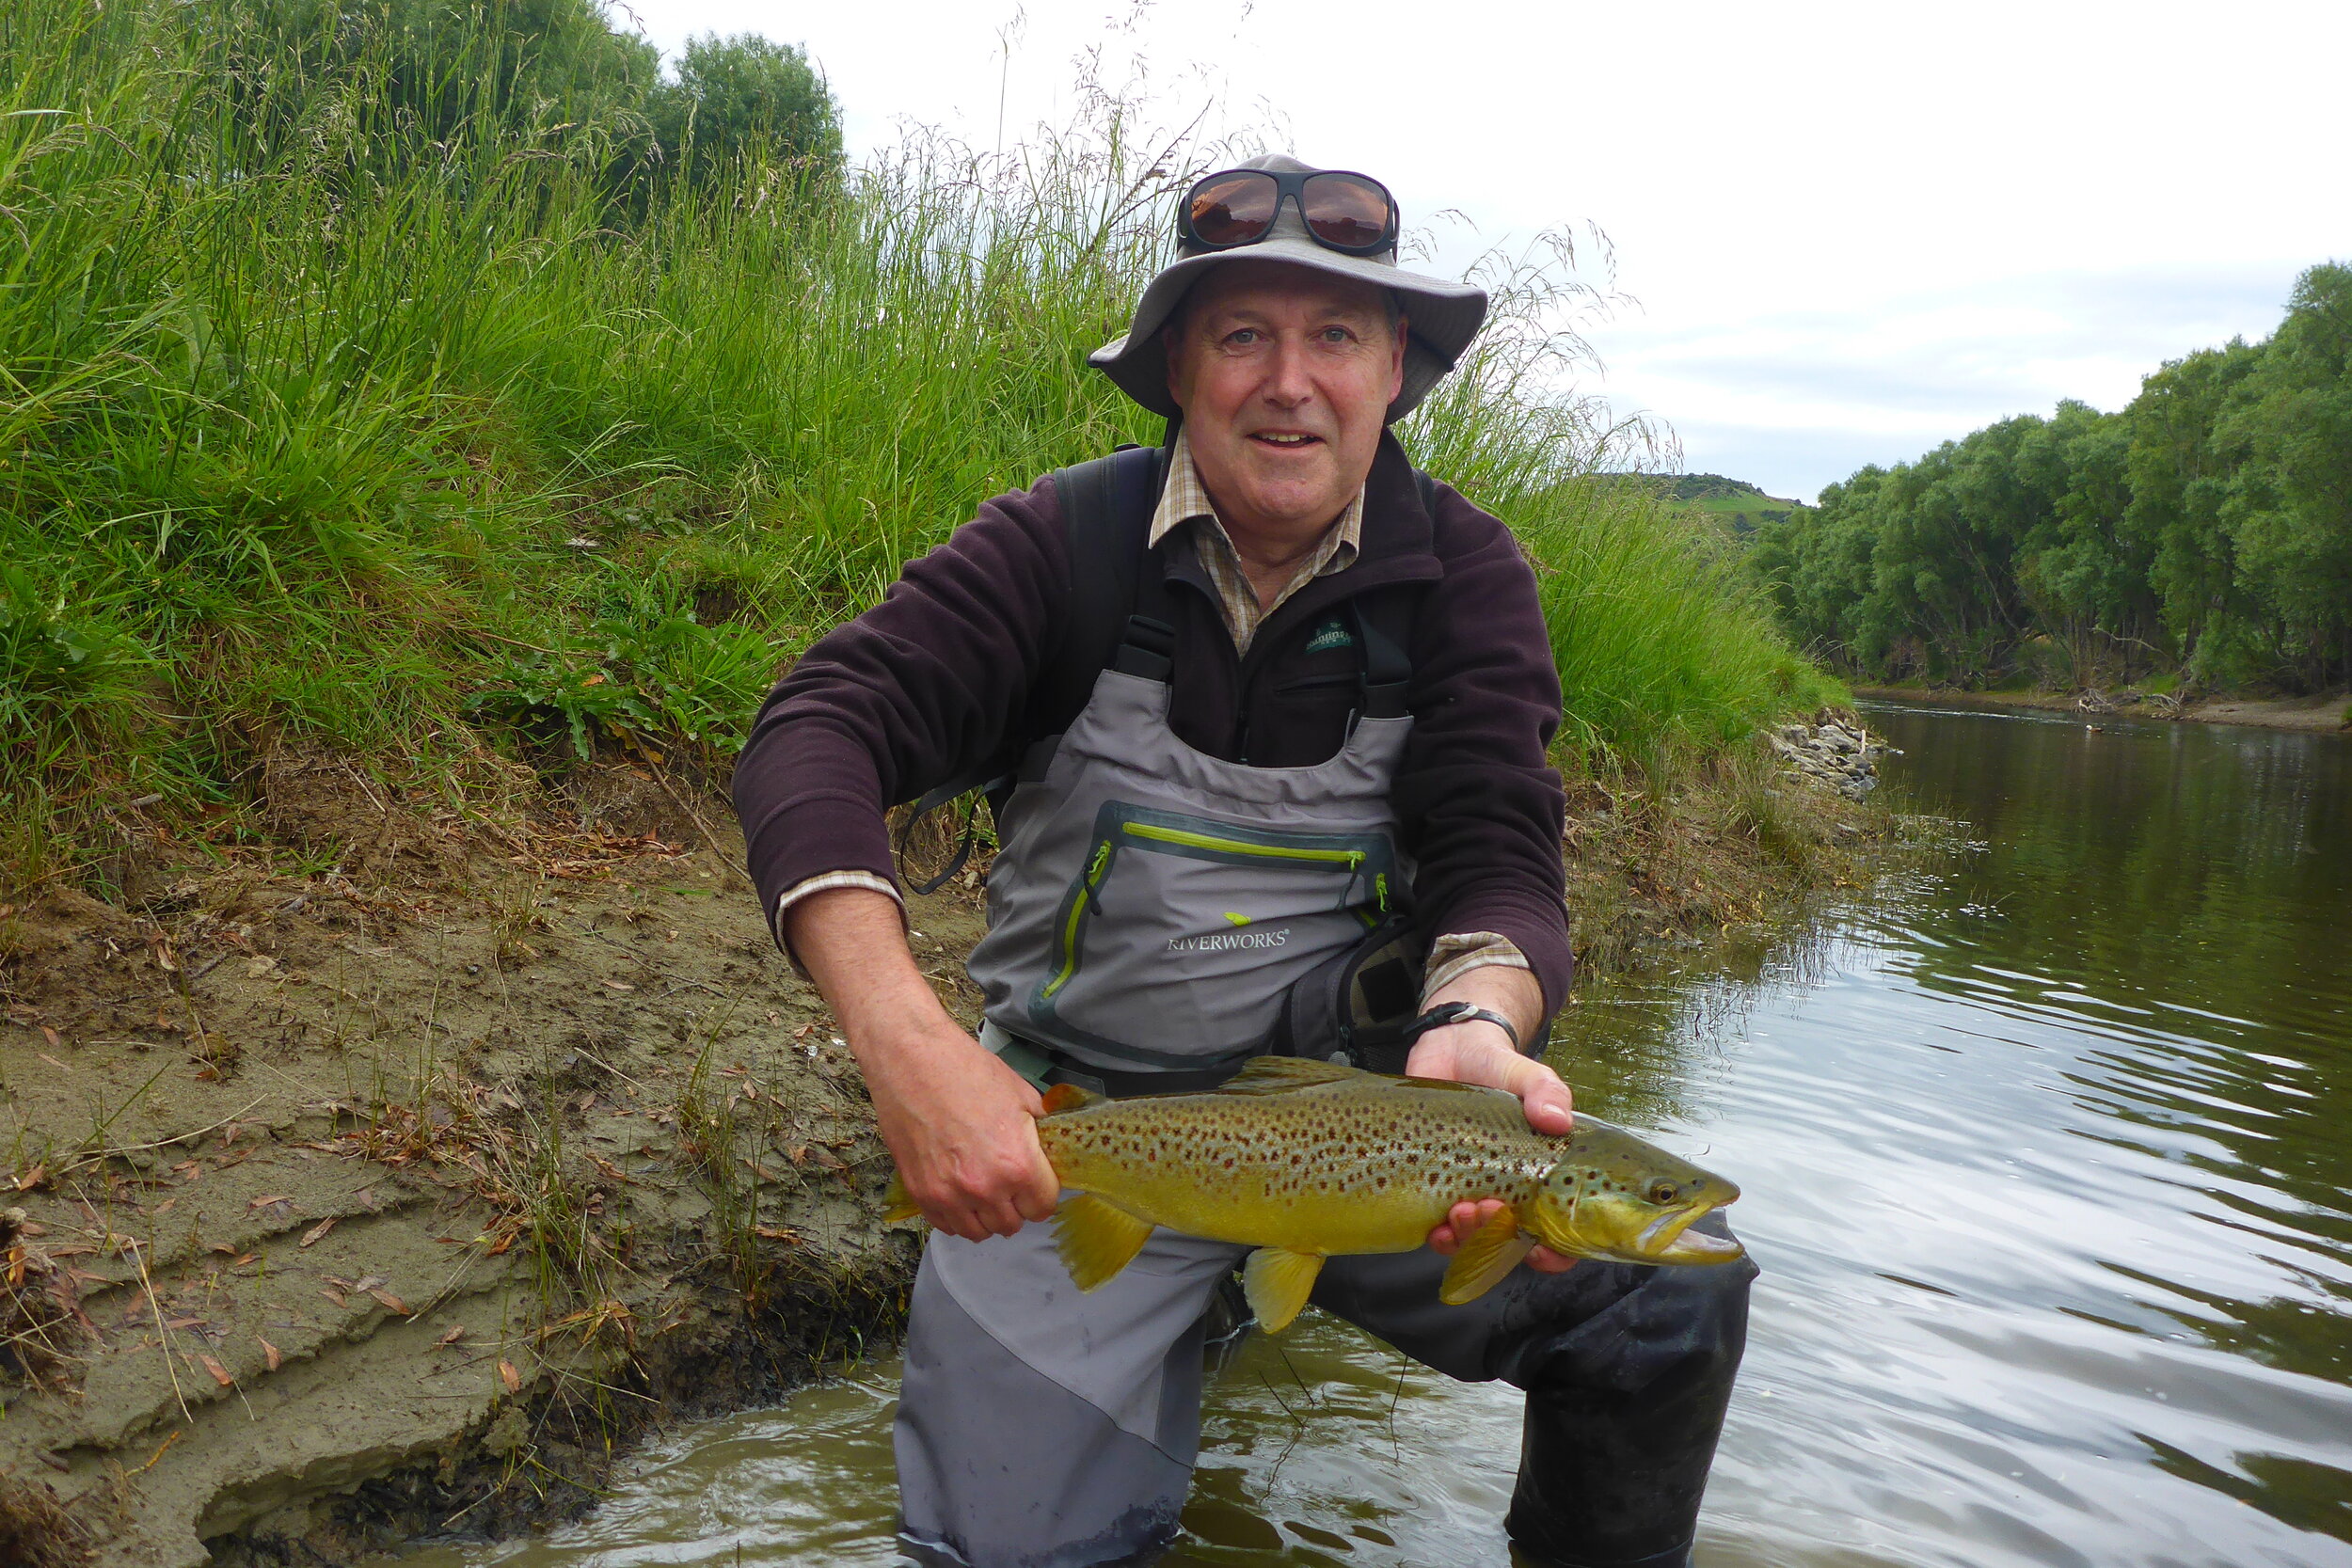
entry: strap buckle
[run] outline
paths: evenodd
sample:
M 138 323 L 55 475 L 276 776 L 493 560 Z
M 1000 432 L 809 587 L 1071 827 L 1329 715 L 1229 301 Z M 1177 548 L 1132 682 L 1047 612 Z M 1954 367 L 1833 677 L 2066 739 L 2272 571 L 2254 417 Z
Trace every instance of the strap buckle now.
M 1138 612 L 1129 617 L 1125 635 L 1112 661 L 1112 667 L 1123 673 L 1163 683 L 1170 678 L 1176 629 L 1167 622 Z

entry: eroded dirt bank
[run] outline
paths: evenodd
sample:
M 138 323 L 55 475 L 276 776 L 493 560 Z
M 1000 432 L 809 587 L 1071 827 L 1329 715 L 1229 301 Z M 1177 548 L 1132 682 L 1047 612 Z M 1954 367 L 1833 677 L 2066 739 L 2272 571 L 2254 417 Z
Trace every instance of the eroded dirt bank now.
M 106 900 L 59 881 L 16 894 L 0 911 L 0 1560 L 151 1568 L 214 1563 L 342 1562 L 424 1534 L 503 1533 L 584 1506 L 619 1447 L 656 1420 L 750 1404 L 897 1330 L 915 1238 L 875 1218 L 887 1167 L 856 1072 L 815 994 L 772 951 L 713 802 L 616 768 L 501 825 L 442 819 L 346 768 L 272 781 L 283 845 L 227 850 L 158 835 Z M 1724 769 L 1663 792 L 1577 787 L 1567 847 L 1580 952 L 1604 971 L 1779 917 L 1805 888 L 1859 877 L 1890 816 L 1762 768 Z M 915 942 L 952 1006 L 973 1016 L 961 959 L 980 928 L 972 875 L 914 909 Z
M 51 1541 L 57 1560 L 163 1568 L 211 1560 L 338 1561 L 426 1530 L 501 1528 L 582 1501 L 616 1443 L 660 1413 L 735 1406 L 797 1379 L 895 1319 L 913 1245 L 871 1218 L 885 1169 L 861 1085 L 820 1006 L 767 942 L 726 842 L 667 812 L 517 824 L 505 856 L 452 828 L 365 883 L 332 868 L 304 877 L 255 856 L 173 876 L 126 908 L 53 884 L 0 913 L 0 1134 L 9 1226 L 0 1512 Z M 977 931 L 968 904 L 935 898 L 916 913 L 926 952 L 960 951 Z

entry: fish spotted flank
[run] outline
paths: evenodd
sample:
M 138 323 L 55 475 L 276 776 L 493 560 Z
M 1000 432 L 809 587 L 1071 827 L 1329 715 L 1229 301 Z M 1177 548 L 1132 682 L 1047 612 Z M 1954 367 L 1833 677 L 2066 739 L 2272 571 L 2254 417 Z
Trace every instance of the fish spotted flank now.
M 1580 1116 L 1571 1133 L 1556 1137 L 1534 1132 L 1516 1096 L 1473 1085 L 1375 1074 L 1334 1064 L 1265 1056 L 1215 1092 L 1108 1101 L 1068 1085 L 1049 1089 L 1038 1136 L 1068 1196 L 1056 1216 L 1057 1249 L 1080 1289 L 1091 1290 L 1124 1268 L 1157 1225 L 1184 1234 L 1256 1247 L 1243 1271 L 1253 1311 L 1268 1329 L 1283 1328 L 1303 1304 L 1326 1256 L 1412 1251 L 1458 1201 L 1501 1198 L 1503 1209 L 1455 1253 L 1439 1295 L 1456 1306 L 1485 1293 L 1541 1242 L 1563 1254 L 1640 1263 L 1718 1263 L 1743 1256 L 1739 1242 L 1689 1229 L 1700 1215 L 1736 1200 L 1738 1187 L 1597 1118 Z M 891 1218 L 914 1212 L 894 1182 Z

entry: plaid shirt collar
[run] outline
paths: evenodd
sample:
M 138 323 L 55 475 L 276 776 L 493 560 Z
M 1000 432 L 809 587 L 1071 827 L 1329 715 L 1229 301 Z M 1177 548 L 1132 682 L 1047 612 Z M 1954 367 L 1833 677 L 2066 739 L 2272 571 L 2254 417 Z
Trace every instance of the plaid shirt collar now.
M 1334 574 L 1353 564 L 1359 551 L 1365 492 L 1360 488 L 1271 603 L 1262 609 L 1235 546 L 1217 516 L 1191 454 L 1186 434 L 1180 426 L 1170 454 L 1168 478 L 1151 525 L 1147 547 L 1156 546 L 1170 533 L 1187 525 L 1198 559 L 1217 597 L 1223 618 L 1240 652 L 1246 656 L 1258 628 L 1283 602 L 1318 577 Z

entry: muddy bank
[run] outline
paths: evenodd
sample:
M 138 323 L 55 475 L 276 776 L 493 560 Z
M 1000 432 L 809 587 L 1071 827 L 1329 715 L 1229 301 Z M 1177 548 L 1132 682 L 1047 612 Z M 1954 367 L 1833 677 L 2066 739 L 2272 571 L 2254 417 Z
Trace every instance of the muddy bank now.
M 2091 721 L 2107 713 L 2150 719 L 2238 724 L 2307 733 L 2352 732 L 2352 692 L 2315 697 L 2287 698 L 2220 696 L 2185 702 L 2136 692 L 1972 691 L 1899 686 L 1875 687 L 1853 687 L 1856 696 L 1900 702 L 1971 706 L 2079 712 Z
M 0 1148 L 7 1151 L 6 1355 L 0 1357 L 0 1519 L 64 1513 L 96 1563 L 164 1568 L 210 1560 L 335 1561 L 435 1529 L 498 1529 L 584 1501 L 618 1442 L 663 1413 L 736 1406 L 797 1380 L 895 1316 L 914 1242 L 871 1219 L 886 1169 L 860 1083 L 816 997 L 772 952 L 723 838 L 667 816 L 641 825 L 553 811 L 489 835 L 468 826 L 363 882 L 334 865 L 306 875 L 280 851 L 154 845 L 184 862 L 146 898 L 119 905 L 52 884 L 0 907 Z M 960 951 L 978 929 L 969 903 L 944 898 L 919 909 L 928 952 Z
M 856 1071 L 820 1004 L 767 941 L 715 803 L 619 771 L 501 823 L 443 821 L 376 783 L 334 801 L 332 843 L 151 842 L 131 894 L 105 899 L 61 882 L 20 892 L 0 909 L 0 1258 L 1 1542 L 14 1527 L 65 1565 L 340 1562 L 421 1536 L 503 1533 L 584 1507 L 619 1448 L 656 1421 L 752 1404 L 897 1331 L 915 1238 L 875 1220 L 887 1166 Z M 1589 974 L 1622 972 L 1781 918 L 1807 888 L 1860 878 L 1893 817 L 1772 767 L 1762 754 L 1660 785 L 1576 784 L 1566 848 L 1579 949 Z M 917 945 L 952 1008 L 976 1019 L 961 959 L 980 931 L 977 868 L 914 911 Z M 329 768 L 284 790 L 341 789 Z

